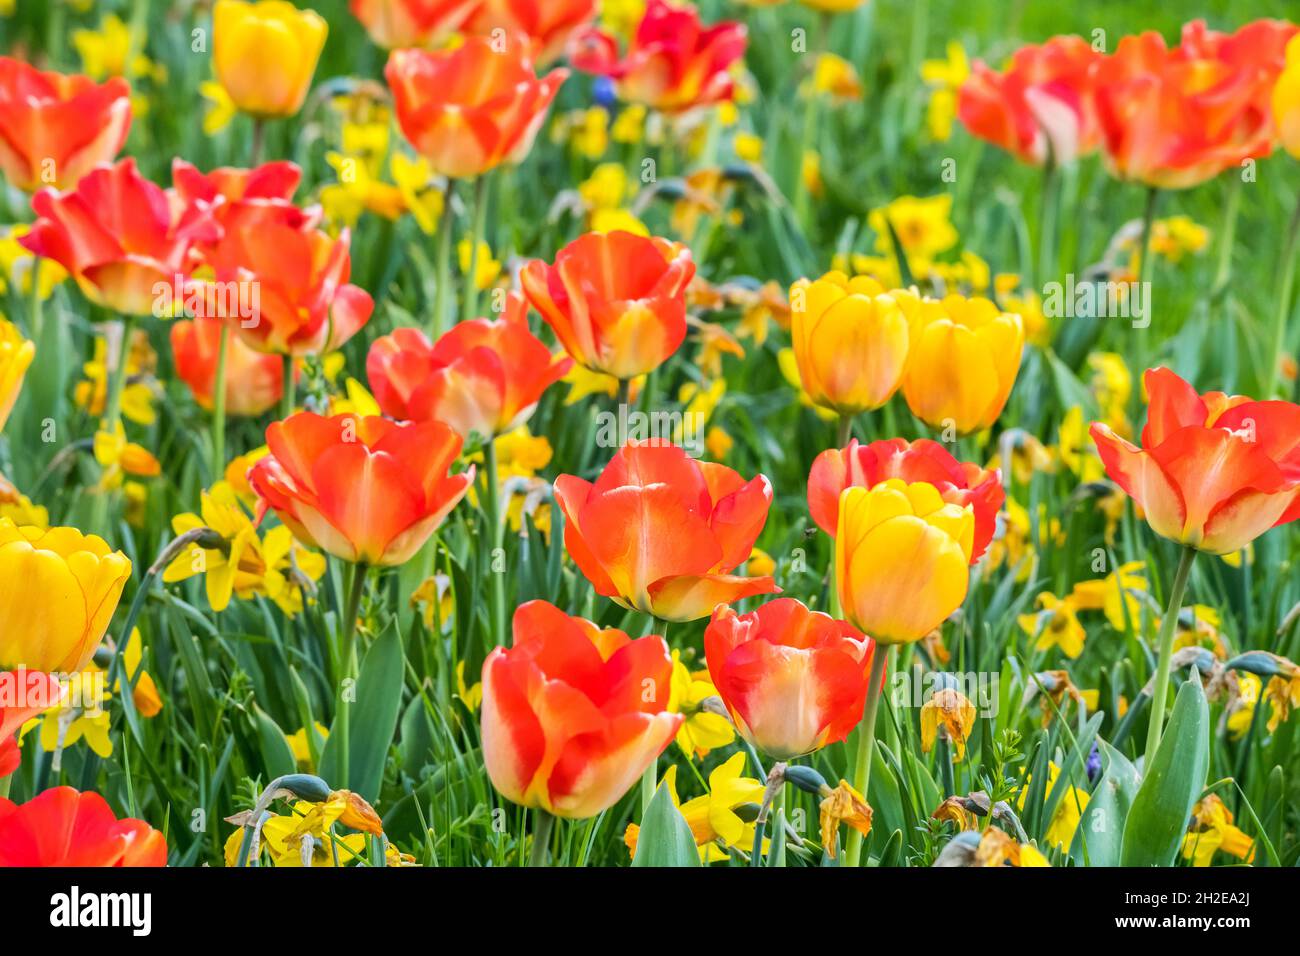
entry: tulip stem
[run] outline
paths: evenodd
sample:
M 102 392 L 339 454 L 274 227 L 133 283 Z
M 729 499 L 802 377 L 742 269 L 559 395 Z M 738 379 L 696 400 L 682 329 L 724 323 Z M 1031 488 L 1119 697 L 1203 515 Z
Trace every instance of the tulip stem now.
M 503 509 L 500 498 L 497 455 L 494 437 L 484 445 L 484 466 L 486 473 L 486 500 L 483 507 L 490 527 L 491 550 L 489 554 L 489 567 L 492 593 L 491 646 L 500 646 L 506 642 L 506 620 L 504 567 L 497 571 L 498 556 L 504 561 L 503 543 L 504 535 Z
M 450 259 L 455 215 L 453 210 L 455 181 L 449 178 L 443 194 L 443 207 L 438 226 L 435 268 L 435 297 L 430 327 L 431 338 L 435 341 L 442 336 L 446 319 L 447 305 L 450 277 Z
M 260 117 L 255 117 L 252 122 L 252 134 L 250 140 L 250 166 L 256 167 L 260 164 L 264 148 L 266 125 L 266 120 Z
M 1196 551 L 1192 546 L 1185 546 L 1182 550 L 1170 592 L 1168 606 L 1161 622 L 1158 639 L 1158 660 L 1152 693 L 1152 706 L 1146 746 L 1144 770 L 1150 768 L 1161 739 L 1162 727 L 1167 701 L 1167 687 L 1169 680 L 1174 636 L 1185 590 Z
M 555 818 L 552 814 L 539 807 L 534 809 L 534 834 L 528 862 L 528 867 L 546 867 L 550 840 Z
M 350 789 L 350 695 L 345 689 L 346 681 L 355 676 L 357 659 L 356 648 L 357 618 L 368 571 L 368 565 L 357 563 L 348 566 L 347 598 L 340 627 L 341 642 L 340 647 L 341 673 L 338 718 L 339 758 L 338 763 L 341 788 Z
M 296 400 L 295 389 L 293 355 L 286 352 L 283 357 L 282 383 L 282 391 L 280 407 L 280 420 L 286 419 L 292 414 Z
M 462 320 L 470 320 L 477 316 L 479 244 L 485 228 L 487 204 L 486 199 L 487 176 L 480 176 L 474 181 L 472 223 L 469 237 L 470 247 L 469 265 L 464 278 L 464 295 Z
M 1152 186 L 1147 190 L 1138 249 L 1139 259 L 1138 263 L 1137 286 L 1140 295 L 1149 272 L 1150 243 L 1159 193 L 1158 187 Z M 1141 331 L 1144 343 L 1150 343 L 1150 322 Z M 1152 363 L 1148 348 L 1142 348 L 1144 367 Z
M 881 686 L 892 645 L 875 644 L 873 650 L 863 718 L 859 726 L 859 735 L 853 774 L 853 787 L 866 800 L 870 778 L 875 739 L 875 727 L 879 704 L 883 691 Z M 860 866 L 863 841 L 862 834 L 854 830 L 849 833 L 846 851 L 846 866 L 853 867 Z
M 1057 169 L 1055 159 L 1050 152 L 1044 163 L 1039 214 L 1039 241 L 1037 263 L 1038 288 L 1042 288 L 1047 279 L 1055 272 L 1051 262 L 1054 252 L 1056 225 L 1056 206 L 1055 197 L 1057 178 L 1056 173 Z
M 1279 284 L 1275 299 L 1274 332 L 1270 366 L 1266 374 L 1269 390 L 1279 397 L 1287 397 L 1285 377 L 1282 373 L 1282 361 L 1286 344 L 1286 321 L 1291 311 L 1291 302 L 1295 273 L 1297 243 L 1300 238 L 1300 194 L 1298 194 L 1296 206 L 1291 218 L 1283 249 L 1279 272 Z
M 836 447 L 841 449 L 845 447 L 852 436 L 853 432 L 853 416 L 843 412 L 839 417 Z
M 228 323 L 223 320 L 221 324 L 220 340 L 213 394 L 212 443 L 213 449 L 213 478 L 219 477 L 224 469 L 224 444 L 226 420 L 226 392 L 228 356 L 231 332 Z
M 121 337 L 115 362 L 109 372 L 104 411 L 101 428 L 115 432 L 120 415 L 121 403 L 127 376 L 127 368 L 135 319 L 133 315 L 125 315 L 121 320 Z M 100 488 L 94 499 L 92 511 L 91 528 L 95 533 L 109 535 L 111 531 L 108 518 L 109 492 L 106 488 Z M 110 353 L 106 343 L 106 360 L 111 360 Z

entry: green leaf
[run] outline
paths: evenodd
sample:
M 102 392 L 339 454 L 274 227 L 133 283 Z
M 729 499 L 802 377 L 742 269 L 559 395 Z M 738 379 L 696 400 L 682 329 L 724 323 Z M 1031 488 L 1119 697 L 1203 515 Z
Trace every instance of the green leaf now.
M 694 838 L 688 824 L 673 802 L 667 787 L 661 784 L 656 791 L 647 808 L 637 838 L 637 850 L 631 865 L 635 867 L 697 867 L 701 866 Z
M 1133 764 L 1121 753 L 1103 740 L 1098 739 L 1105 764 L 1105 770 L 1086 807 L 1076 831 L 1070 854 L 1080 866 L 1084 864 L 1083 843 L 1087 840 L 1087 865 L 1109 867 L 1120 865 L 1124 824 L 1133 801 L 1141 785 L 1141 775 Z
M 295 758 L 282 730 L 269 715 L 254 704 L 254 711 L 260 748 L 269 779 L 293 773 L 297 769 Z
M 1199 680 L 1193 678 L 1180 686 L 1168 726 L 1129 811 L 1125 824 L 1121 856 L 1122 866 L 1168 866 L 1173 864 L 1188 824 L 1193 806 L 1203 790 L 1209 764 L 1209 712 Z
M 337 780 L 340 741 L 338 716 L 336 716 L 322 754 L 320 775 L 334 787 L 350 789 L 371 802 L 377 800 L 388 752 L 396 729 L 403 688 L 404 660 L 401 642 L 395 626 L 389 626 L 366 653 L 355 688 L 356 700 L 351 704 L 349 734 L 349 780 L 345 783 Z

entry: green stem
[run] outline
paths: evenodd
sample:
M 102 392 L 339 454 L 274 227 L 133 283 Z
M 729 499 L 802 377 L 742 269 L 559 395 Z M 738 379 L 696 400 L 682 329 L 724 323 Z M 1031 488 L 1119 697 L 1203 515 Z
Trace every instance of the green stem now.
M 281 420 L 287 419 L 293 412 L 296 401 L 296 384 L 294 378 L 294 359 L 292 354 L 287 353 L 282 356 L 283 363 L 282 382 L 283 382 L 279 416 Z
M 1150 768 L 1161 739 L 1162 727 L 1166 706 L 1174 637 L 1185 590 L 1196 550 L 1189 546 L 1184 546 L 1175 574 L 1165 615 L 1162 620 L 1158 638 L 1158 660 L 1152 695 L 1152 706 L 1147 740 L 1144 770 Z
M 12 775 L 7 775 L 0 778 L 0 799 L 5 799 L 9 797 Z
M 1138 250 L 1139 259 L 1137 281 L 1137 288 L 1141 290 L 1149 272 L 1150 243 L 1159 192 L 1157 187 L 1151 186 L 1147 191 Z M 1150 336 L 1150 323 L 1140 331 L 1144 345 L 1141 351 L 1143 367 L 1149 366 L 1151 357 L 1149 348 Z
M 547 863 L 548 852 L 550 839 L 555 819 L 553 815 L 541 808 L 535 808 L 534 813 L 534 834 L 528 862 L 528 867 L 545 867 Z
M 489 553 L 489 568 L 492 585 L 492 647 L 506 644 L 506 622 L 505 577 L 504 570 L 499 572 L 494 567 L 499 552 L 503 555 L 504 527 L 502 503 L 500 498 L 497 455 L 494 438 L 487 441 L 484 450 L 484 462 L 487 490 L 484 508 L 489 525 L 491 538 L 491 549 Z
M 640 783 L 641 810 L 643 822 L 657 787 L 657 769 L 658 761 L 655 757 L 643 771 Z M 653 615 L 647 615 L 649 619 L 646 635 L 658 634 L 667 642 L 667 622 L 661 622 Z
M 104 412 L 101 427 L 115 432 L 120 416 L 122 396 L 126 381 L 130 346 L 136 317 L 128 314 L 121 319 L 121 338 L 115 364 L 110 373 L 107 387 Z M 108 515 L 109 493 L 107 489 L 101 489 L 94 497 L 90 527 L 96 533 L 108 536 L 111 532 Z
M 1274 330 L 1271 363 L 1266 375 L 1269 391 L 1280 397 L 1286 397 L 1287 390 L 1282 372 L 1282 358 L 1285 352 L 1286 340 L 1286 322 L 1291 310 L 1291 298 L 1295 275 L 1297 242 L 1300 237 L 1300 195 L 1298 195 L 1296 207 L 1291 218 L 1282 254 L 1283 258 L 1279 270 L 1279 283 L 1275 299 Z
M 842 448 L 846 447 L 853 433 L 853 416 L 846 414 L 841 414 L 839 419 L 837 435 L 836 448 Z
M 479 242 L 485 230 L 487 204 L 486 199 L 487 176 L 481 176 L 474 182 L 473 213 L 473 221 L 469 237 L 470 245 L 470 254 L 469 267 L 464 277 L 464 295 L 462 320 L 474 319 L 477 315 L 478 303 L 478 289 L 477 276 L 479 256 Z
M 220 477 L 225 467 L 224 446 L 226 419 L 226 403 L 228 356 L 231 331 L 228 323 L 222 319 L 219 349 L 213 393 L 212 441 L 213 453 L 213 477 Z
M 1055 241 L 1056 223 L 1056 205 L 1055 201 L 1056 165 L 1053 157 L 1049 155 L 1044 164 L 1039 216 L 1039 245 L 1037 265 L 1037 287 L 1041 289 L 1052 272 L 1051 263 Z
M 1239 175 L 1229 177 L 1228 193 L 1219 238 L 1219 255 L 1211 295 L 1212 300 L 1217 298 L 1226 289 L 1231 276 L 1231 261 L 1239 212 L 1242 189 L 1242 181 Z
M 250 165 L 255 167 L 260 164 L 264 148 L 266 125 L 266 119 L 258 117 L 254 117 L 252 127 L 252 134 L 250 140 Z
M 443 208 L 438 227 L 435 268 L 435 298 L 430 328 L 431 338 L 436 341 L 442 334 L 445 326 L 450 278 L 450 263 L 454 217 L 453 205 L 455 181 L 449 178 L 443 196 Z
M 876 644 L 873 651 L 864 715 L 859 727 L 859 735 L 853 774 L 853 787 L 866 799 L 870 780 L 872 756 L 874 751 L 876 718 L 883 691 L 881 685 L 892 646 Z M 855 830 L 849 833 L 846 851 L 846 866 L 857 867 L 860 863 L 863 841 L 862 835 Z
M 344 685 L 347 680 L 355 676 L 357 667 L 356 638 L 356 625 L 360 602 L 366 581 L 368 566 L 361 564 L 349 565 L 350 581 L 343 619 L 340 623 L 341 629 L 341 653 L 342 669 L 340 683 L 338 725 L 339 745 L 339 776 L 343 788 L 350 788 L 350 700 Z

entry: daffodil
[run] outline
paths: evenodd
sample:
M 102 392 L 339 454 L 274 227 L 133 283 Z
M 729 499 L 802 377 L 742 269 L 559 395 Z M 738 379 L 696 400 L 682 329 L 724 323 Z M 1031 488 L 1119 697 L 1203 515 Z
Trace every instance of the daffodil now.
M 761 805 L 766 785 L 761 781 L 743 776 L 746 756 L 740 751 L 712 771 L 709 776 L 709 793 L 682 803 L 677 794 L 676 781 L 677 765 L 669 766 L 662 781 L 692 832 L 702 862 L 708 863 L 728 858 L 728 848 L 739 847 L 748 850 L 752 847 L 756 823 L 744 819 L 735 811 L 743 805 Z M 635 854 L 639 832 L 637 824 L 629 824 L 624 838 L 631 854 Z
M 952 759 L 955 763 L 963 758 L 967 742 L 973 729 L 976 717 L 976 709 L 973 703 L 957 689 L 949 687 L 937 690 L 922 706 L 920 716 L 922 751 L 928 753 L 933 749 L 941 729 L 944 738 L 952 743 L 953 749 Z
M 474 281 L 477 288 L 483 290 L 490 288 L 497 280 L 501 273 L 502 267 L 501 263 L 493 258 L 489 244 L 481 240 L 477 244 L 477 258 L 475 258 L 475 245 L 468 239 L 462 239 L 457 245 L 458 261 L 462 274 L 467 274 L 474 268 Z
M 143 446 L 127 440 L 120 419 L 112 429 L 102 429 L 96 432 L 93 439 L 93 454 L 103 471 L 97 487 L 101 490 L 108 490 L 120 487 L 126 474 L 141 477 L 157 477 L 161 472 L 161 463 Z
M 444 190 L 436 185 L 429 162 L 422 157 L 412 159 L 403 153 L 394 151 L 389 158 L 390 175 L 402 198 L 404 207 L 412 216 L 420 230 L 428 236 L 434 233 L 443 214 L 445 201 Z
M 329 729 L 319 722 L 314 722 L 311 729 L 304 727 L 292 734 L 286 735 L 285 739 L 295 759 L 296 765 L 300 771 L 309 773 L 315 770 L 315 762 L 312 756 L 313 752 L 320 753 L 329 735 Z
M 451 580 L 445 573 L 428 576 L 413 592 L 410 599 L 411 606 L 420 609 L 426 629 L 434 633 L 441 633 L 450 626 L 455 609 L 455 599 L 451 584 Z
M 831 859 L 837 856 L 838 832 L 839 823 L 844 823 L 865 837 L 869 832 L 872 824 L 873 811 L 864 796 L 841 778 L 839 785 L 825 794 L 819 804 L 819 825 L 823 846 Z
M 849 61 L 832 53 L 824 52 L 817 57 L 811 76 L 800 88 L 801 95 L 808 97 L 816 95 L 823 95 L 845 100 L 856 100 L 861 99 L 863 91 L 861 80 L 856 69 Z
M 1220 851 L 1250 864 L 1254 857 L 1254 840 L 1233 823 L 1234 817 L 1217 794 L 1211 793 L 1202 798 L 1194 805 L 1189 832 L 1184 836 L 1182 851 L 1183 858 L 1191 860 L 1196 867 L 1210 867 L 1215 852 Z
M 36 277 L 38 298 L 42 301 L 48 300 L 54 289 L 68 277 L 67 271 L 51 259 L 36 257 L 17 241 L 31 230 L 28 224 L 14 224 L 0 233 L 0 294 L 8 292 L 12 282 L 14 288 L 24 296 L 31 296 L 33 271 Z
M 891 226 L 907 256 L 933 257 L 954 247 L 960 237 L 951 222 L 952 195 L 947 193 L 925 198 L 902 196 L 884 206 L 870 210 L 867 223 L 876 234 L 875 247 L 877 252 L 888 255 L 895 253 L 890 234 Z
M 1045 836 L 1047 844 L 1068 852 L 1076 830 L 1090 799 L 1090 795 L 1085 790 L 1069 785 L 1067 790 L 1058 801 Z M 1049 762 L 1048 773 L 1044 799 L 1049 797 L 1059 782 L 1060 768 L 1053 762 Z M 1026 778 L 1026 787 L 1020 791 L 1017 800 L 1018 807 L 1022 812 L 1033 776 L 1029 774 Z
M 127 356 L 126 377 L 121 397 L 121 413 L 128 420 L 146 427 L 155 423 L 153 375 L 158 357 L 150 345 L 146 332 L 138 330 L 133 334 Z M 96 337 L 92 359 L 83 365 L 84 380 L 77 383 L 74 389 L 74 401 L 92 416 L 97 417 L 104 413 L 110 375 L 107 364 L 107 345 L 104 337 Z
M 677 746 L 688 756 L 702 759 L 713 749 L 729 745 L 735 740 L 735 730 L 729 718 L 719 710 L 707 708 L 706 703 L 718 696 L 707 669 L 693 672 L 680 660 L 680 651 L 674 650 L 672 654 L 673 665 L 668 706 L 668 712 L 681 713 L 685 717 L 676 737 Z
M 946 58 L 925 60 L 920 67 L 921 78 L 930 91 L 930 97 L 927 107 L 926 123 L 931 139 L 944 143 L 950 138 L 957 109 L 957 99 L 959 90 L 970 74 L 969 62 L 964 49 L 958 41 L 952 40 L 946 45 Z
M 1073 660 L 1082 653 L 1087 633 L 1077 616 L 1079 605 L 1071 596 L 1061 599 L 1046 591 L 1038 595 L 1037 604 L 1040 609 L 1037 613 L 1020 615 L 1017 620 L 1023 631 L 1035 641 L 1035 650 L 1046 651 L 1058 646 L 1062 653 Z

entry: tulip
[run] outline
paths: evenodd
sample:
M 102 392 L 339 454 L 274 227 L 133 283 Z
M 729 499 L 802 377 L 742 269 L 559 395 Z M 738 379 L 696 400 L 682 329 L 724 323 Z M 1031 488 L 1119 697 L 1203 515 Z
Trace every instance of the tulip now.
M 101 538 L 67 527 L 19 527 L 7 518 L 0 518 L 0 580 L 7 583 L 0 591 L 0 671 L 20 667 L 47 672 L 75 672 L 84 669 L 106 632 L 131 569 L 131 563 L 121 551 L 112 551 Z
M 259 119 L 291 116 L 299 111 L 304 101 L 328 32 L 327 22 L 312 10 L 300 10 L 286 0 L 258 0 L 254 2 L 239 0 L 217 0 L 213 15 L 213 66 L 218 80 L 237 108 Z
M 974 534 L 974 507 L 946 502 L 938 489 L 926 483 L 891 478 L 871 488 L 849 487 L 841 494 L 835 553 L 836 584 L 845 619 L 883 644 L 915 642 L 926 636 L 962 605 L 967 592 Z
M 1179 47 L 1168 49 L 1162 37 L 1153 31 L 1123 38 L 1098 75 L 1097 110 L 1103 132 L 1107 162 L 1115 176 L 1157 188 L 1183 189 L 1195 186 L 1250 158 L 1266 157 L 1274 147 L 1274 131 L 1268 100 L 1285 65 L 1285 46 L 1298 28 L 1282 21 L 1258 19 L 1230 35 L 1207 30 L 1202 20 L 1186 24 Z
M 847 623 L 810 610 L 797 600 L 787 598 L 772 600 L 751 613 L 739 615 L 726 604 L 715 608 L 703 639 L 709 673 L 738 730 L 746 740 L 776 760 L 789 760 L 845 739 L 862 718 L 867 692 L 874 642 Z
M 404 328 L 373 342 L 365 365 L 372 390 L 382 411 L 394 419 L 421 420 L 438 419 L 450 425 L 465 439 L 473 432 L 487 439 L 518 427 L 530 418 L 544 390 L 568 372 L 573 363 L 568 358 L 554 359 L 547 346 L 528 330 L 526 302 L 516 292 L 506 298 L 505 314 L 500 320 L 477 319 L 459 323 L 432 344 L 418 329 Z
M 461 28 L 480 4 L 482 0 L 349 0 L 349 10 L 362 24 L 373 41 L 386 49 L 427 46 L 438 42 Z
M 1018 374 L 1024 341 L 1023 319 L 1016 313 L 1002 313 L 994 303 L 984 298 L 949 295 L 940 300 L 925 299 L 913 313 L 909 333 L 909 358 L 901 389 L 912 413 L 932 427 L 967 434 L 990 427 L 998 418 L 1007 401 Z
M 760 474 L 746 483 L 736 472 L 722 465 L 696 462 L 677 446 L 654 440 L 629 443 L 618 451 L 594 484 L 571 475 L 560 475 L 554 484 L 555 498 L 565 516 L 565 544 L 570 556 L 601 595 L 665 621 L 684 622 L 707 616 L 719 603 L 732 603 L 746 596 L 779 592 L 771 576 L 741 577 L 727 573 L 747 560 L 767 517 L 773 494 L 768 479 Z
M 559 251 L 552 266 L 538 259 L 525 264 L 520 274 L 521 288 L 531 304 L 542 316 L 571 357 L 586 369 L 611 375 L 625 382 L 655 369 L 677 350 L 686 334 L 685 292 L 696 271 L 688 248 L 664 239 L 643 237 L 624 231 L 584 234 Z
M 101 85 L 84 76 L 39 71 L 23 61 L 0 56 L 0 170 L 11 185 L 28 193 L 47 185 L 63 189 L 73 188 L 85 174 L 100 163 L 111 162 L 126 141 L 131 120 L 130 89 L 124 78 L 114 76 Z
M 402 425 L 380 417 L 342 414 L 327 418 L 311 413 L 299 413 L 267 427 L 268 454 L 255 463 L 247 477 L 259 500 L 259 514 L 269 507 L 303 544 L 323 550 L 349 562 L 379 567 L 404 564 L 423 545 L 467 491 L 473 481 L 474 467 L 456 475 L 447 473 L 463 446 L 460 437 L 441 421 Z
M 1274 121 L 1280 143 L 1284 149 L 1294 157 L 1300 160 L 1300 35 L 1288 41 L 1285 53 L 1285 66 L 1273 91 L 1271 103 Z
M 161 867 L 167 864 L 167 844 L 162 833 L 137 819 L 118 819 L 103 797 L 93 792 L 80 793 L 71 787 L 61 786 L 46 790 L 20 806 L 0 797 L 0 867 Z
M 916 298 L 905 292 L 890 296 L 877 281 L 864 275 L 851 278 L 840 272 L 831 272 L 816 281 L 800 280 L 791 288 L 792 343 L 803 387 L 812 402 L 846 417 L 883 406 L 900 386 L 907 359 L 909 335 L 907 312 L 914 310 Z
M 238 416 L 258 416 L 275 406 L 283 393 L 283 365 L 276 356 L 255 352 L 236 337 L 228 342 L 225 372 L 226 412 Z M 177 375 L 190 389 L 199 405 L 206 410 L 212 410 L 218 367 L 220 340 L 226 329 L 220 319 L 197 318 L 192 321 L 177 321 L 170 327 L 170 337 Z
M 254 168 L 221 167 L 204 174 L 191 164 L 176 157 L 171 165 L 174 194 L 189 208 L 207 208 L 218 223 L 224 227 L 249 205 L 264 203 L 283 207 L 288 206 L 301 180 L 301 170 L 296 164 L 286 161 L 268 162 Z M 297 211 L 301 229 L 315 226 L 315 211 Z
M 1143 379 L 1149 399 L 1148 416 L 1139 447 L 1116 435 L 1107 424 L 1093 423 L 1090 431 L 1109 476 L 1143 509 L 1147 523 L 1159 535 L 1192 548 L 1214 554 L 1237 553 L 1270 528 L 1300 518 L 1300 406 L 1284 401 L 1258 401 L 1213 391 L 1200 396 L 1192 386 L 1165 367 L 1147 370 Z
M 934 486 L 945 502 L 962 507 L 969 505 L 973 508 L 974 524 L 971 564 L 977 562 L 993 537 L 998 513 L 1005 499 L 999 473 L 968 462 L 959 462 L 939 443 L 926 439 L 912 441 L 896 438 L 862 445 L 852 439 L 844 449 L 830 449 L 818 455 L 810 470 L 807 495 L 810 513 L 817 525 L 833 538 L 837 534 L 840 500 L 844 490 L 851 487 L 871 488 L 889 479 L 899 479 L 908 483 L 922 482 Z
M 495 788 L 510 801 L 568 819 L 590 818 L 614 806 L 673 739 L 684 717 L 667 711 L 672 663 L 665 640 L 657 635 L 633 640 L 617 629 L 600 629 L 591 621 L 567 615 L 544 601 L 530 601 L 515 610 L 512 647 L 493 649 L 482 668 L 482 753 L 487 772 Z
M 571 37 L 595 17 L 598 5 L 596 0 L 479 0 L 467 27 L 469 32 L 485 35 L 499 29 L 525 34 L 530 39 L 536 62 L 547 64 L 559 58 Z
M 519 163 L 530 150 L 551 103 L 569 71 L 559 68 L 539 79 L 528 54 L 526 37 L 508 33 L 504 40 L 496 37 L 470 37 L 453 50 L 396 50 L 390 55 L 384 75 L 392 91 L 398 124 L 408 141 L 428 160 L 433 173 L 456 179 L 477 177 L 501 165 Z
M 0 431 L 2 431 L 12 411 L 22 386 L 25 375 L 35 356 L 35 347 L 33 343 L 24 339 L 15 325 L 0 318 Z
M 1102 140 L 1092 91 L 1099 74 L 1105 71 L 1104 58 L 1079 36 L 1055 36 L 1042 45 L 1026 45 L 1015 52 L 1007 68 L 1000 73 L 977 61 L 959 92 L 957 111 L 959 119 L 973 135 L 999 146 L 1022 161 L 1038 165 L 1050 160 L 1058 165 L 1094 151 Z
M 663 0 L 649 0 L 643 17 L 625 55 L 619 59 L 617 39 L 595 28 L 575 36 L 571 60 L 578 69 L 613 78 L 619 95 L 626 101 L 643 104 L 664 113 L 675 114 L 732 99 L 734 84 L 730 67 L 742 58 L 748 40 L 744 24 L 728 21 L 705 28 L 696 9 L 687 3 L 677 7 Z
M 72 275 L 89 300 L 111 311 L 130 316 L 151 315 L 157 308 L 159 287 L 171 288 L 178 278 L 189 274 L 188 257 L 194 242 L 211 241 L 217 237 L 217 224 L 201 209 L 185 209 L 162 189 L 139 174 L 133 158 L 126 158 L 111 166 L 100 166 L 82 177 L 75 188 L 61 193 L 47 187 L 33 196 L 31 205 L 39 218 L 18 242 L 30 252 L 56 261 Z

